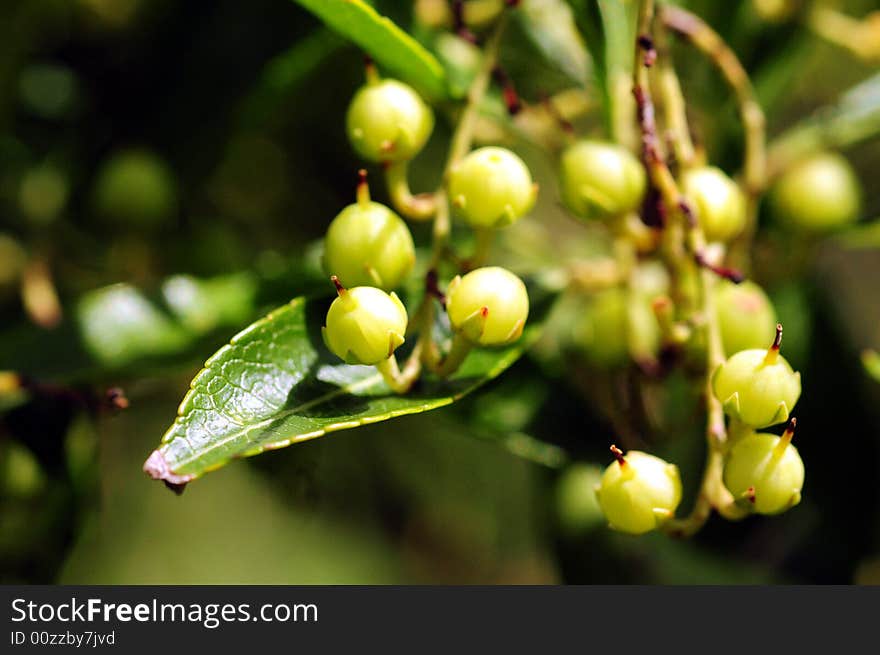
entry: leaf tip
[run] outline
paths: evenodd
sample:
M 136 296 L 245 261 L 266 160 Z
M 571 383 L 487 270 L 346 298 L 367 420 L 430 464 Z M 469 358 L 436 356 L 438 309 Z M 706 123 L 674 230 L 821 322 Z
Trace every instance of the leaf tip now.
M 162 480 L 166 485 L 170 489 L 179 495 L 182 494 L 186 486 L 194 477 L 193 475 L 182 475 L 172 472 L 168 464 L 160 450 L 157 449 L 152 452 L 143 465 L 143 471 L 154 480 Z

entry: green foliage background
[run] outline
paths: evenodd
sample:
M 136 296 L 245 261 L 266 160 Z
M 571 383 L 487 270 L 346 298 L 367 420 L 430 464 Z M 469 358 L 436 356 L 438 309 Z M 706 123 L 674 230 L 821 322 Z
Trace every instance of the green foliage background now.
M 559 476 L 573 460 L 607 464 L 607 446 L 624 428 L 639 432 L 652 422 L 642 407 L 610 421 L 596 387 L 626 401 L 631 377 L 583 378 L 535 351 L 482 391 L 449 408 L 348 431 L 225 467 L 175 497 L 142 475 L 141 465 L 175 415 L 177 405 L 204 360 L 243 326 L 299 294 L 323 290 L 316 243 L 337 211 L 352 200 L 357 161 L 344 137 L 344 110 L 363 77 L 362 53 L 292 1 L 177 3 L 164 0 L 8 0 L 0 27 L 0 370 L 19 371 L 38 383 L 30 393 L 3 395 L 0 407 L 0 581 L 88 583 L 607 583 L 880 582 L 880 385 L 864 373 L 859 353 L 880 345 L 880 235 L 869 227 L 817 245 L 801 243 L 768 227 L 755 249 L 756 272 L 770 293 L 786 329 L 787 357 L 804 373 L 797 444 L 808 468 L 803 504 L 781 517 L 732 524 L 714 519 L 693 541 L 625 537 L 596 526 L 572 533 L 557 517 Z M 873 73 L 872 69 L 793 24 L 761 23 L 747 3 L 697 1 L 685 3 L 726 37 L 754 79 L 772 137 L 798 123 Z M 526 100 L 582 84 L 597 102 L 580 129 L 585 133 L 603 129 L 596 77 L 613 49 L 596 40 L 601 20 L 589 2 L 580 5 L 592 63 L 573 41 L 516 23 L 501 59 Z M 715 162 L 732 171 L 739 165 L 741 134 L 730 95 L 709 67 L 695 56 L 677 58 L 697 129 Z M 552 226 L 555 241 L 588 250 L 600 247 L 558 208 L 553 160 L 529 145 L 520 148 L 543 191 L 531 220 Z M 35 326 L 22 307 L 17 273 L 24 256 L 48 262 L 61 300 L 63 319 L 53 328 Z M 698 476 L 703 455 L 699 421 L 671 396 L 674 433 L 651 436 L 651 450 L 679 463 L 686 482 Z M 845 152 L 861 174 L 867 219 L 880 215 L 880 143 L 875 137 Z M 434 136 L 412 170 L 414 188 L 436 185 L 450 129 L 442 110 Z M 114 384 L 123 387 L 132 406 L 120 414 L 89 415 L 82 402 Z M 412 2 L 385 0 L 373 4 L 432 50 L 433 35 L 413 23 Z M 521 270 L 550 259 L 554 244 L 517 247 L 515 232 L 504 254 Z M 842 2 L 853 15 L 865 14 L 871 1 Z M 415 227 L 416 241 L 427 243 L 427 231 Z M 438 94 L 437 82 L 427 82 L 424 92 Z M 565 326 L 565 312 L 550 317 Z

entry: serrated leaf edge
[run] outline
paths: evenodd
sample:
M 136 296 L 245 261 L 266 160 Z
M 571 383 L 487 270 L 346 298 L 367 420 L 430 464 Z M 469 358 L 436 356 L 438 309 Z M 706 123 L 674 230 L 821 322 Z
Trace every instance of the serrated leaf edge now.
M 171 435 L 185 417 L 183 408 L 195 390 L 196 383 L 209 370 L 212 363 L 245 336 L 265 323 L 272 320 L 282 311 L 289 311 L 308 301 L 306 297 L 299 297 L 271 312 L 242 330 L 207 360 L 203 368 L 190 383 L 190 388 L 178 408 L 178 416 L 163 436 L 159 447 L 151 453 L 144 465 L 144 471 L 154 479 L 163 480 L 171 486 L 179 487 L 208 473 L 221 468 L 233 460 L 257 455 L 266 451 L 275 450 L 323 436 L 329 433 L 384 421 L 402 416 L 422 413 L 449 405 L 496 377 L 518 359 L 534 340 L 539 332 L 536 328 L 530 335 L 523 335 L 520 345 L 486 371 L 481 380 L 468 389 L 444 398 L 374 416 L 331 424 L 320 429 L 260 445 L 233 455 L 196 473 L 186 474 L 175 473 L 168 465 L 162 452 L 165 446 L 177 437 Z M 336 397 L 378 384 L 382 381 L 382 375 L 376 374 L 349 384 L 295 407 L 258 422 L 221 440 L 211 444 L 211 448 L 201 449 L 201 454 L 284 418 Z M 177 463 L 178 470 L 198 457 L 193 457 Z

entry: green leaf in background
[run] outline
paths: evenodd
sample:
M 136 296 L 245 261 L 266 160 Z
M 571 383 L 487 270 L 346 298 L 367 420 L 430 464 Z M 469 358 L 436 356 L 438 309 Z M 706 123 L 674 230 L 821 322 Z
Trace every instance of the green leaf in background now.
M 259 126 L 266 118 L 283 105 L 284 100 L 296 91 L 299 87 L 319 66 L 328 57 L 342 46 L 345 42 L 327 29 L 317 29 L 296 42 L 287 50 L 274 57 L 266 64 L 244 104 L 241 111 L 243 124 L 247 127 Z
M 0 361 L 5 369 L 39 379 L 52 379 L 56 382 L 73 383 L 104 381 L 132 373 L 141 376 L 158 371 L 190 367 L 201 359 L 199 348 L 215 347 L 222 330 L 241 325 L 258 315 L 259 294 L 268 295 L 273 305 L 290 293 L 270 288 L 272 283 L 247 271 L 208 278 L 178 275 L 164 279 L 157 293 L 148 293 L 125 282 L 88 291 L 70 308 L 64 321 L 53 330 L 39 330 L 26 322 L 6 330 L 0 340 Z M 8 398 L 0 392 L 0 411 Z M 296 272 L 308 282 L 304 273 Z
M 209 279 L 199 279 L 185 275 L 176 275 L 165 280 L 162 286 L 162 295 L 167 311 L 149 299 L 138 289 L 128 284 L 119 284 L 95 290 L 83 296 L 75 309 L 81 335 L 87 350 L 98 362 L 107 367 L 119 367 L 141 358 L 171 354 L 180 351 L 197 338 L 223 325 L 236 325 L 248 319 L 253 312 L 256 293 L 256 282 L 249 274 L 235 274 Z
M 634 47 L 634 31 L 633 11 L 636 5 L 619 0 L 598 0 L 594 2 L 586 0 L 567 0 L 572 10 L 577 27 L 583 35 L 593 63 L 592 71 L 593 81 L 601 94 L 605 107 L 606 127 L 609 134 L 618 139 L 619 124 L 623 119 L 621 114 L 630 108 L 622 105 L 618 86 L 623 78 L 626 85 L 631 72 Z
M 423 380 L 414 391 L 404 396 L 391 394 L 374 367 L 343 365 L 323 347 L 320 331 L 328 302 L 297 298 L 243 330 L 206 362 L 180 406 L 178 416 L 144 466 L 145 472 L 175 488 L 228 463 L 230 459 L 251 456 L 341 430 L 447 406 L 501 373 L 519 357 L 536 336 L 538 327 L 534 323 L 517 343 L 502 349 L 472 351 L 460 369 L 446 381 Z
M 564 0 L 525 0 L 516 14 L 522 24 L 524 31 L 548 60 L 555 65 L 582 88 L 586 88 L 591 72 L 591 60 L 584 41 L 575 24 L 572 9 Z
M 823 148 L 841 149 L 876 137 L 880 132 L 880 72 L 844 92 L 836 104 L 820 108 L 807 118 L 790 128 L 771 142 L 768 149 L 768 168 L 771 175 L 780 172 L 793 162 Z
M 447 96 L 447 88 L 444 69 L 435 57 L 408 34 L 389 19 L 377 13 L 375 9 L 361 0 L 294 0 L 299 4 L 314 14 L 333 30 L 352 41 L 374 58 L 378 64 L 394 75 L 418 89 L 431 99 L 440 99 Z

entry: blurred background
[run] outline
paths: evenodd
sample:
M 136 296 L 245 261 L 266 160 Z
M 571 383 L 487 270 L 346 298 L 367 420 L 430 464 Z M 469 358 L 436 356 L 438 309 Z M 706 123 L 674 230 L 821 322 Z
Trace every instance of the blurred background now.
M 189 381 L 209 355 L 249 322 L 300 293 L 326 292 L 318 261 L 322 233 L 339 210 L 353 199 L 358 160 L 345 139 L 344 108 L 363 79 L 363 55 L 289 0 L 174 2 L 163 0 L 3 0 L 0 56 L 0 583 L 880 583 L 880 385 L 862 367 L 862 351 L 880 348 L 880 232 L 867 223 L 880 214 L 877 65 L 822 38 L 795 16 L 767 11 L 768 2 L 685 2 L 727 38 L 752 76 L 773 137 L 835 105 L 851 87 L 872 78 L 859 110 L 874 118 L 874 130 L 843 150 L 863 184 L 863 224 L 842 235 L 811 242 L 776 230 L 765 215 L 754 251 L 754 276 L 767 290 L 785 327 L 787 357 L 803 376 L 797 444 L 807 469 L 803 503 L 782 516 L 727 523 L 715 517 L 692 541 L 618 535 L 606 530 L 589 489 L 612 441 L 623 433 L 679 465 L 691 498 L 703 461 L 701 419 L 678 378 L 652 383 L 663 391 L 635 394 L 638 371 L 599 372 L 566 362 L 556 329 L 500 379 L 451 408 L 348 431 L 233 464 L 194 483 L 179 498 L 145 476 L 140 467 L 171 422 Z M 505 41 L 501 59 L 527 106 L 547 95 L 569 94 L 579 134 L 601 134 L 604 126 L 593 80 L 592 48 L 575 34 L 567 3 L 558 0 L 527 0 Z M 603 238 L 569 218 L 559 207 L 554 154 L 521 140 L 513 142 L 542 187 L 541 199 L 532 216 L 506 235 L 498 256 L 515 268 L 532 269 L 581 247 L 581 254 L 602 249 Z M 733 173 L 740 167 L 742 134 L 729 92 L 705 60 L 674 50 L 696 132 L 714 162 Z M 433 3 L 384 0 L 372 3 L 435 51 L 454 79 L 467 73 L 469 52 L 437 31 Z M 414 189 L 436 187 L 449 137 L 452 107 L 440 106 L 435 134 L 411 170 Z M 506 118 L 493 122 L 490 106 L 479 138 L 507 143 Z M 827 3 L 858 18 L 877 6 L 873 1 Z M 427 244 L 428 230 L 415 226 L 416 242 Z M 556 327 L 571 319 L 562 308 Z

